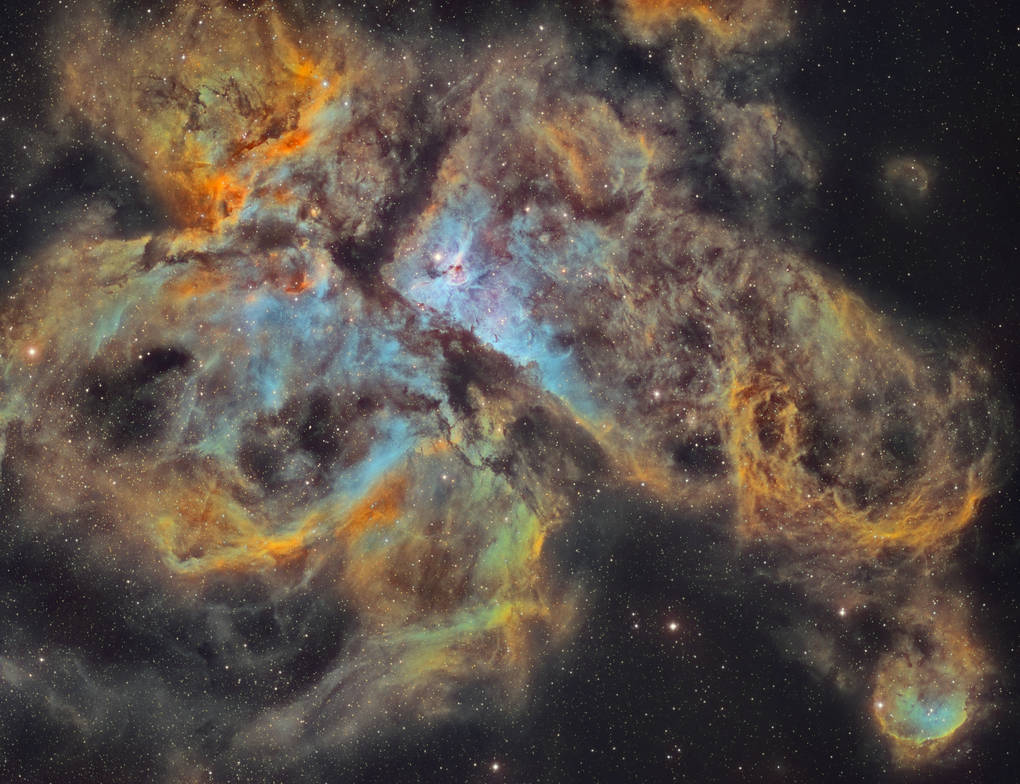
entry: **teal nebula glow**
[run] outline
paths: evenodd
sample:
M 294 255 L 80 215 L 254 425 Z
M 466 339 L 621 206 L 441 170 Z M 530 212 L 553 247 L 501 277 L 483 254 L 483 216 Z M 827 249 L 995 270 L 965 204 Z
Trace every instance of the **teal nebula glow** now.
M 918 743 L 942 737 L 950 733 L 963 724 L 967 716 L 965 695 L 959 692 L 939 693 L 920 693 L 916 687 L 911 686 L 898 693 L 893 702 L 892 712 L 897 722 L 897 735 Z

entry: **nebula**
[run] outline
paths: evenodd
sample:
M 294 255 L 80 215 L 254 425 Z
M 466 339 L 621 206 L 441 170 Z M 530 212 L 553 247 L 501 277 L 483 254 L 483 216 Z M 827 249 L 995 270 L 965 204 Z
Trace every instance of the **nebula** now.
M 873 709 L 877 722 L 892 741 L 895 754 L 903 761 L 915 761 L 937 754 L 974 713 L 984 711 L 987 703 L 981 700 L 981 689 L 987 688 L 988 666 L 981 652 L 967 634 L 956 607 L 940 607 L 937 599 L 929 618 L 905 625 L 903 637 L 895 648 L 880 662 L 877 674 Z
M 564 542 L 603 534 L 577 511 L 604 493 L 627 492 L 689 524 L 718 530 L 732 559 L 752 549 L 770 554 L 766 577 L 831 608 L 873 605 L 897 632 L 893 645 L 862 672 L 847 667 L 841 681 L 901 765 L 929 764 L 987 713 L 990 660 L 969 625 L 967 604 L 942 565 L 1002 478 L 1002 456 L 1010 426 L 995 379 L 969 349 L 888 319 L 845 281 L 769 231 L 773 192 L 810 189 L 817 176 L 816 152 L 768 95 L 740 103 L 718 86 L 735 56 L 790 32 L 789 13 L 771 3 L 634 2 L 602 10 L 613 33 L 658 46 L 673 92 L 631 91 L 578 65 L 568 31 L 552 25 L 448 56 L 412 40 L 395 43 L 338 16 L 304 30 L 266 4 L 248 12 L 213 3 L 184 2 L 158 29 L 126 30 L 89 16 L 67 42 L 60 111 L 115 146 L 167 212 L 167 226 L 141 236 L 119 237 L 101 208 L 32 257 L 5 307 L 0 341 L 0 453 L 10 512 L 4 536 L 76 542 L 94 579 L 144 597 L 122 633 L 164 648 L 135 679 L 175 694 L 166 720 L 183 739 L 224 709 L 233 717 L 223 738 L 182 751 L 164 773 L 168 780 L 208 768 L 225 780 L 233 757 L 346 744 L 395 724 L 434 722 L 494 710 L 526 711 L 534 672 L 559 656 L 584 623 L 587 584 L 563 564 Z M 105 636 L 84 634 L 84 642 L 63 640 L 72 694 L 104 687 Z M 705 182 L 722 182 L 750 218 L 736 221 L 711 205 Z M 6 650 L 3 680 L 26 690 L 28 662 Z M 89 727 L 85 696 L 70 696 L 64 711 Z M 695 130 L 707 121 L 725 141 L 711 149 Z

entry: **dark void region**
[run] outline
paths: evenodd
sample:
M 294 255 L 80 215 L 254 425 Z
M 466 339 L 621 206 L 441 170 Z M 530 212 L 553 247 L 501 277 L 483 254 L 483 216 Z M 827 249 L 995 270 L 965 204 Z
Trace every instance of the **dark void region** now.
M 798 15 L 799 62 L 792 67 L 783 90 L 792 112 L 822 153 L 824 169 L 812 230 L 816 256 L 837 266 L 850 278 L 909 313 L 928 318 L 980 321 L 1007 320 L 1017 325 L 1017 292 L 1020 271 L 1014 262 L 1019 241 L 1012 214 L 1018 188 L 1016 70 L 1015 43 L 1004 33 L 1007 4 L 958 5 L 949 2 L 888 4 L 867 0 L 839 7 L 801 2 Z M 931 162 L 931 184 L 924 204 L 907 211 L 896 208 L 897 194 L 882 186 L 883 165 L 901 155 Z

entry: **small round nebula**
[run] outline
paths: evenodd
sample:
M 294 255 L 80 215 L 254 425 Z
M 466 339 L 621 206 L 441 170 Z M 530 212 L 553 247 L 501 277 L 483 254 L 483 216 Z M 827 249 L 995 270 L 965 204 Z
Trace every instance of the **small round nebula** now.
M 981 653 L 965 630 L 960 616 L 941 620 L 937 617 L 927 622 L 906 627 L 910 633 L 900 636 L 894 651 L 886 655 L 879 664 L 873 699 L 873 713 L 879 726 L 892 742 L 895 755 L 906 762 L 929 759 L 941 751 L 974 716 L 985 711 L 988 667 Z

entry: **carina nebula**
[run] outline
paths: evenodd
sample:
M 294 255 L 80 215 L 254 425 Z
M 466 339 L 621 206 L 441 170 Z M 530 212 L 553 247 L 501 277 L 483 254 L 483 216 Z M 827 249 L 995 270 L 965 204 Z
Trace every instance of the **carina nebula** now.
M 1010 408 L 987 363 L 969 342 L 890 316 L 775 227 L 817 187 L 824 154 L 775 97 L 769 52 L 797 33 L 797 11 L 778 0 L 576 3 L 568 12 L 522 11 L 513 24 L 466 34 L 422 18 L 386 30 L 342 9 L 279 8 L 269 3 L 188 2 L 126 22 L 111 10 L 79 9 L 60 31 L 53 121 L 115 151 L 121 176 L 137 180 L 165 217 L 146 233 L 125 231 L 99 199 L 21 263 L 0 315 L 0 449 L 5 586 L 0 682 L 23 731 L 5 730 L 5 745 L 40 736 L 41 750 L 8 760 L 19 781 L 375 781 L 351 762 L 399 736 L 471 745 L 475 727 L 521 726 L 590 640 L 594 606 L 613 599 L 592 562 L 649 546 L 641 521 L 655 516 L 656 538 L 696 547 L 734 613 L 753 584 L 800 608 L 762 634 L 771 644 L 759 654 L 825 690 L 855 724 L 861 751 L 885 771 L 939 771 L 995 720 L 999 661 L 975 621 L 975 598 L 954 562 L 954 548 L 1006 476 Z M 495 759 L 486 745 L 471 768 L 436 780 L 575 781 L 569 765 Z M 712 624 L 642 607 L 633 614 L 682 637 Z M 687 565 L 649 557 L 647 568 L 664 587 L 686 580 Z M 622 69 L 592 55 L 591 38 L 636 60 Z M 903 156 L 885 174 L 916 184 L 921 165 Z M 683 710 L 694 723 L 715 708 L 692 700 Z M 386 13 L 412 20 L 419 11 L 393 4 Z

